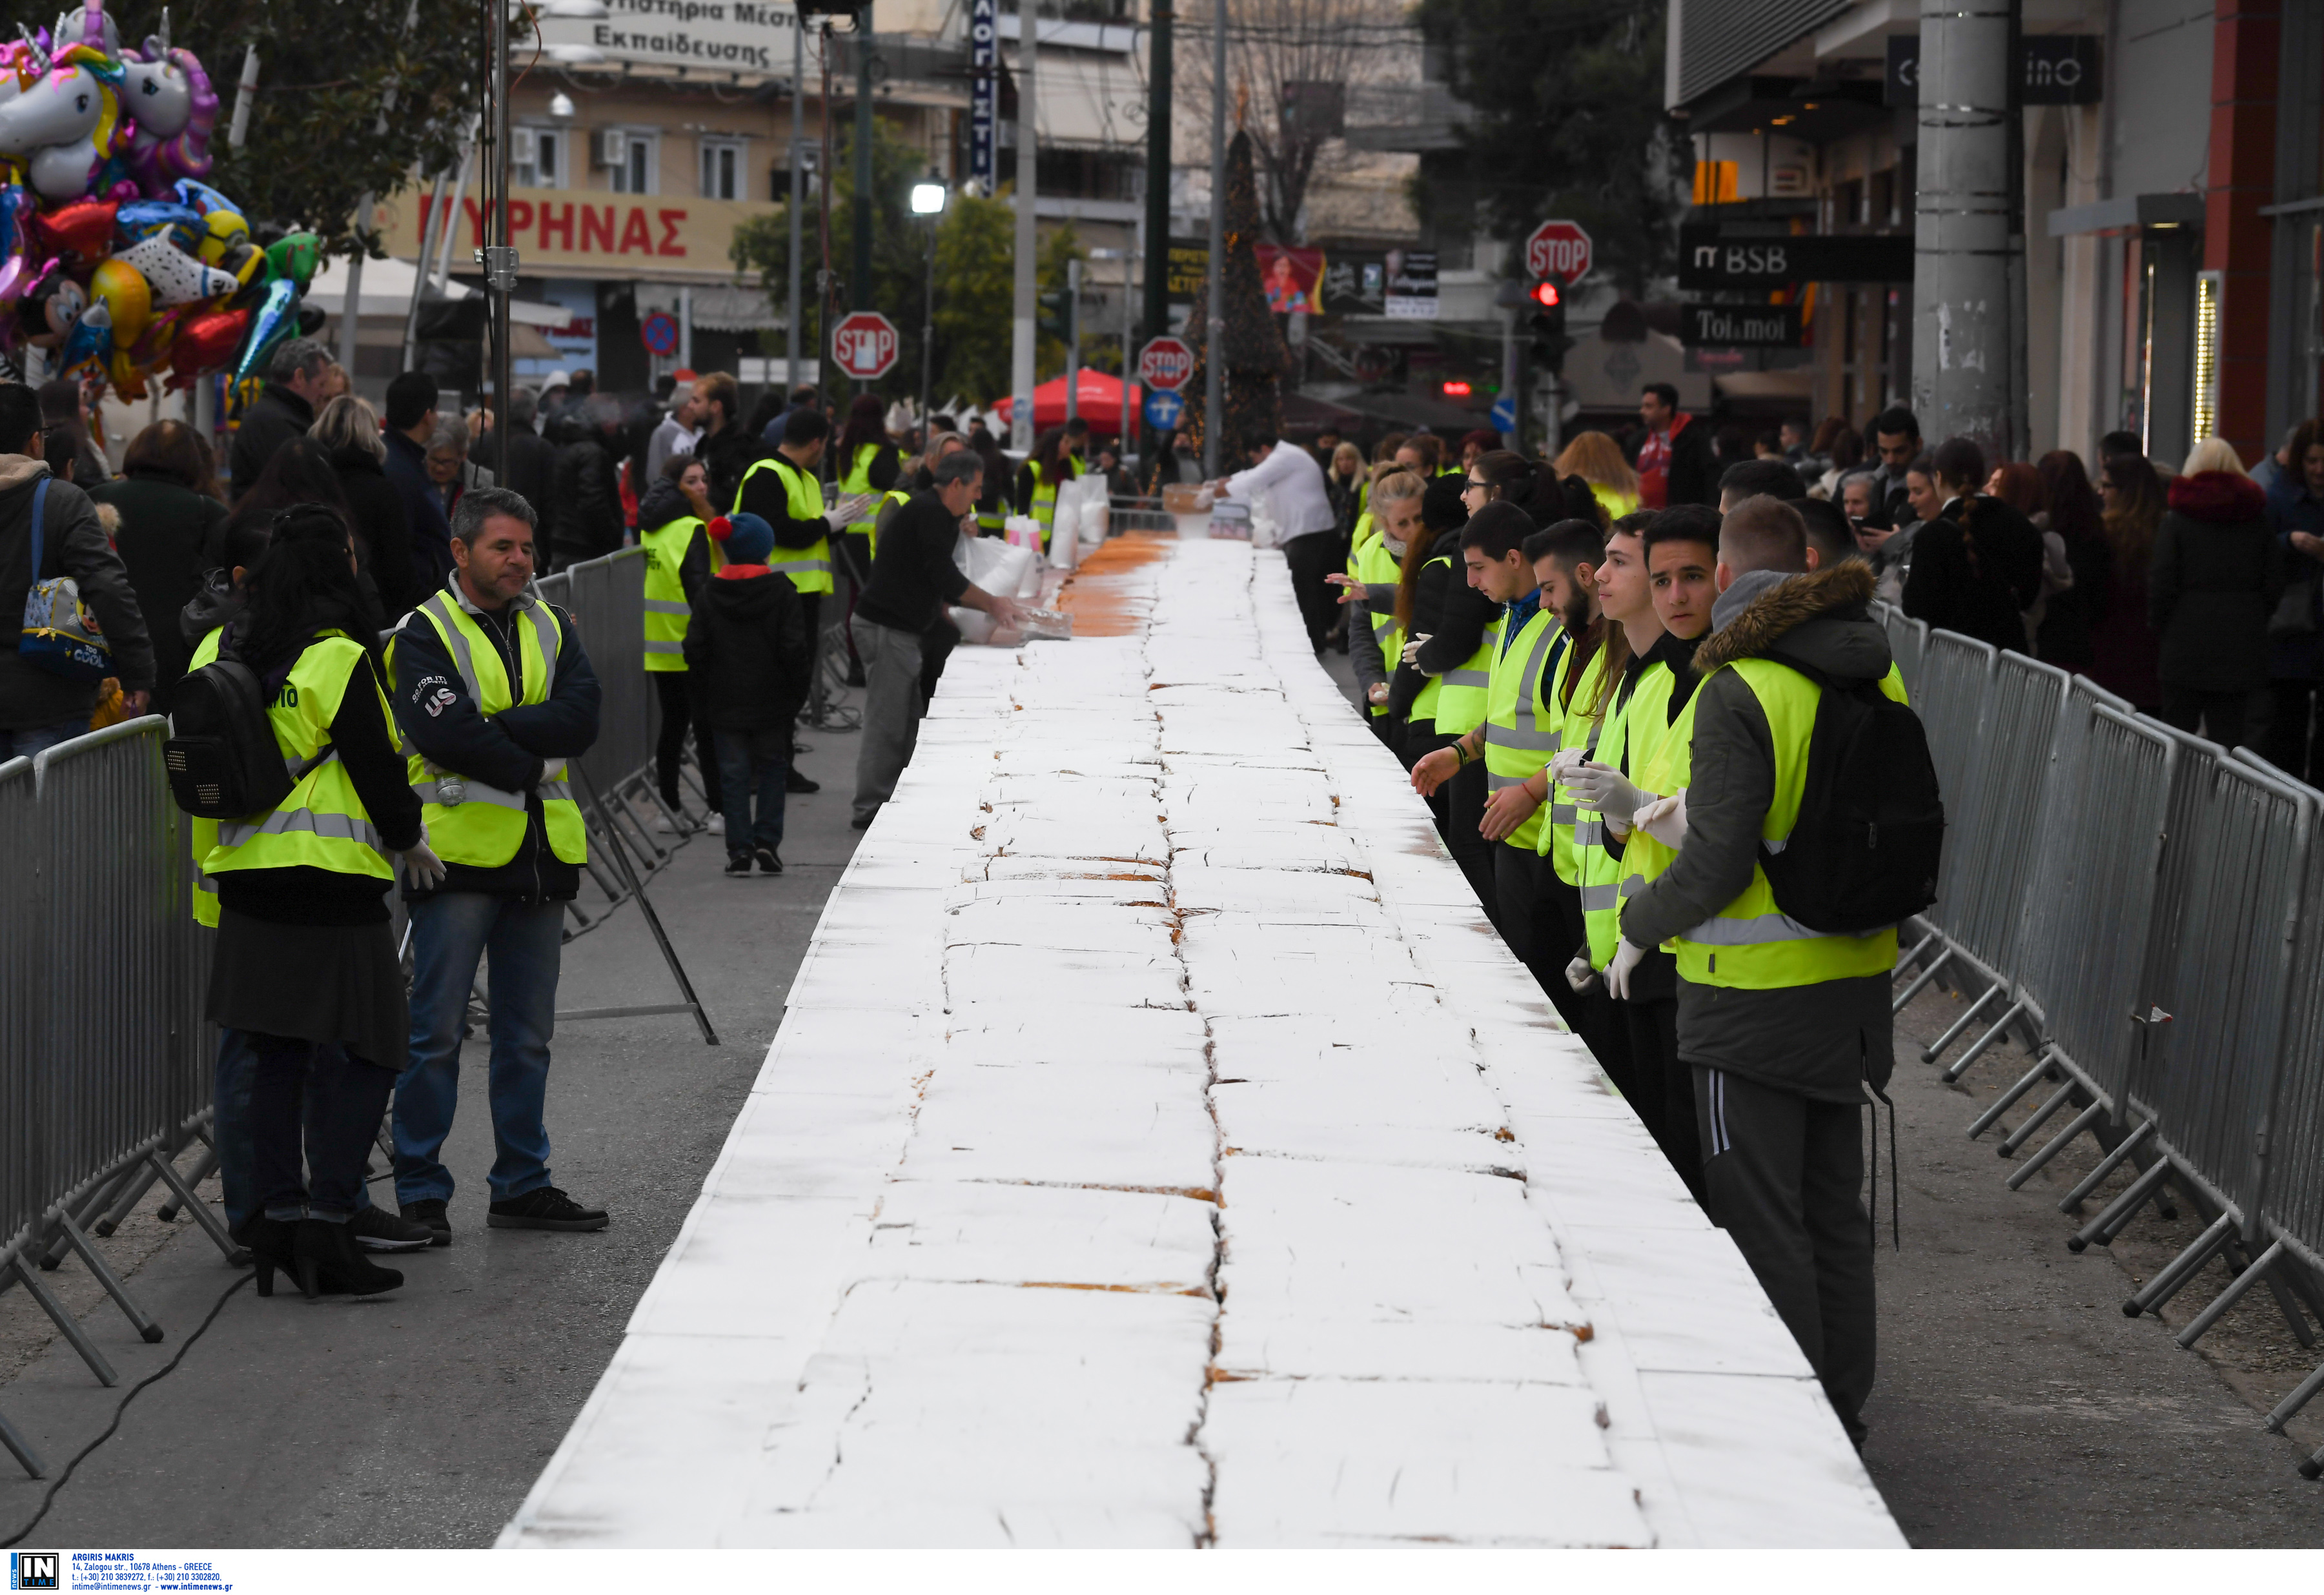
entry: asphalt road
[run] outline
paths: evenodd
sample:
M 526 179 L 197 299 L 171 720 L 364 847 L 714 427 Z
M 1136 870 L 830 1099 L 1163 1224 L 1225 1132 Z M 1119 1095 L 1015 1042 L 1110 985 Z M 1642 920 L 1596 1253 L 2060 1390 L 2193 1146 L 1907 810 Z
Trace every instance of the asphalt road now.
M 857 840 L 846 823 L 854 736 L 814 733 L 801 766 L 825 784 L 821 794 L 789 799 L 784 876 L 726 880 L 719 838 L 697 837 L 648 890 L 722 1037 L 711 1048 L 685 1015 L 571 1023 L 558 1034 L 548 1110 L 556 1182 L 614 1215 L 606 1231 L 581 1236 L 486 1230 L 484 1174 L 492 1157 L 481 1039 L 465 1049 L 461 1108 L 446 1159 L 462 1185 L 452 1204 L 455 1245 L 399 1258 L 407 1285 L 383 1299 L 303 1301 L 281 1281 L 272 1300 L 235 1289 L 180 1365 L 134 1397 L 120 1426 L 59 1492 L 36 1539 L 79 1546 L 478 1546 L 490 1544 L 560 1440 L 616 1348 L 625 1321 L 688 1212 L 779 1022 L 786 991 L 822 907 Z M 236 1277 L 182 1218 L 179 1233 L 152 1251 L 134 1285 L 170 1338 L 146 1347 L 108 1305 L 83 1318 L 124 1377 L 119 1388 L 102 1389 L 66 1346 L 55 1343 L 0 1391 L 0 1406 L 58 1468 L 105 1428 L 131 1385 L 164 1367 Z M 675 1001 L 677 994 L 640 915 L 631 907 L 566 948 L 560 1007 Z M 0 1539 L 28 1521 L 47 1487 L 21 1478 L 0 1454 Z

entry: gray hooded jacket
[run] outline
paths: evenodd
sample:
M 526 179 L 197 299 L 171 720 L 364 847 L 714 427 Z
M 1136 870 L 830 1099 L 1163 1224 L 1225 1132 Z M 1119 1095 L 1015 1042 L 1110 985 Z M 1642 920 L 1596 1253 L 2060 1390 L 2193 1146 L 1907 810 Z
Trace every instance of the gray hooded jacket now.
M 1713 613 L 1717 628 L 1694 653 L 1693 668 L 1702 678 L 1696 702 L 1684 844 L 1666 872 L 1623 908 L 1622 934 L 1633 944 L 1654 946 L 1714 917 L 1750 884 L 1764 820 L 1775 797 L 1775 751 L 1769 724 L 1755 694 L 1737 674 L 1720 668 L 1742 658 L 1775 656 L 1796 659 L 1833 678 L 1876 680 L 1886 676 L 1892 660 L 1884 632 L 1866 615 L 1874 579 L 1869 566 L 1851 560 L 1812 574 L 1749 573 L 1722 595 Z M 1894 1063 L 1890 979 L 1884 974 L 1771 990 L 1740 990 L 1679 982 L 1678 1047 L 1681 1058 L 1816 1100 L 1848 1102 L 1863 1101 L 1859 1081 L 1884 1089 Z

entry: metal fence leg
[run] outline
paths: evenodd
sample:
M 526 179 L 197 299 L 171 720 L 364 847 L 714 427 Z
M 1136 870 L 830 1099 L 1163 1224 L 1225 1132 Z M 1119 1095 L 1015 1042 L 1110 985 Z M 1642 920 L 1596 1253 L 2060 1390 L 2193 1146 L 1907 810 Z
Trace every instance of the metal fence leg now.
M 152 1155 L 157 1176 L 171 1187 L 175 1199 L 172 1205 L 183 1207 L 231 1263 L 242 1250 L 218 1216 L 211 1211 L 209 1204 L 200 1200 L 192 1188 L 197 1180 L 187 1180 L 157 1151 Z M 213 1167 L 216 1163 L 216 1156 L 214 1152 L 204 1161 Z
M 2079 1211 L 2082 1203 L 2116 1168 L 2133 1157 L 2138 1148 L 2153 1131 L 2154 1122 L 2150 1119 L 2137 1125 L 2058 1203 L 2061 1213 L 2072 1213 Z
M 146 1166 L 142 1158 L 124 1165 L 103 1177 L 84 1193 L 77 1205 L 69 1204 L 64 1209 L 85 1227 L 93 1216 L 108 1205 L 114 1195 L 144 1172 Z M 69 1240 L 61 1231 L 51 1234 L 41 1253 L 39 1265 L 43 1271 L 55 1271 L 71 1248 Z
M 1921 1057 L 1923 1063 L 1933 1063 L 1973 1022 L 1993 999 L 2002 994 L 2003 987 L 1995 984 L 1979 995 L 1969 1006 L 1936 1040 L 1922 1050 Z
M 2301 1477 L 2312 1480 L 2324 1476 L 2324 1448 L 2319 1448 L 2318 1452 L 2299 1465 L 2298 1471 Z
M 119 1198 L 112 1203 L 108 1211 L 89 1228 L 99 1237 L 110 1237 L 130 1215 L 158 1176 L 148 1168 L 142 1171 L 132 1170 L 133 1177 L 124 1183 Z M 156 1214 L 167 1222 L 171 1215 L 166 1211 Z
M 1941 932 L 1932 929 L 1898 959 L 1895 968 L 1901 970 L 1909 968 L 1917 962 L 1929 948 L 1941 938 Z
M 2282 1276 L 2283 1269 L 2270 1271 L 2265 1280 L 2280 1311 L 2303 1350 L 2313 1350 L 2317 1344 L 2314 1333 Z
M 2014 1004 L 1993 1027 L 1989 1029 L 1945 1071 L 1942 1079 L 1948 1083 L 1957 1082 L 1985 1051 L 2003 1037 L 2011 1024 L 2021 1019 L 2024 1011 L 2024 1003 L 2021 1000 Z
M 2264 1426 L 2270 1433 L 2282 1434 L 2285 1425 L 2324 1386 L 2324 1365 L 2319 1365 L 2301 1384 L 2273 1408 L 2265 1418 Z
M 1954 949 L 1948 945 L 1892 1002 L 1892 1013 L 1899 1013 L 1931 983 L 1953 954 Z
M 118 1375 L 79 1324 L 39 1277 L 40 1270 L 26 1266 L 22 1257 L 12 1258 L 7 1266 L 103 1385 L 109 1388 L 118 1384 Z
M 2066 1242 L 2070 1250 L 2080 1253 L 2093 1242 L 2110 1244 L 2112 1239 L 2146 1201 L 2154 1196 L 2172 1170 L 2168 1158 L 2163 1158 L 2148 1168 L 2118 1197 Z
M 2243 1295 L 2269 1273 L 2284 1254 L 2283 1244 L 2278 1240 L 2229 1284 L 2175 1339 L 2181 1349 L 2190 1349 Z
M 2081 1088 L 2080 1082 L 2069 1074 L 2062 1086 L 2006 1138 L 1997 1148 L 1998 1155 L 2005 1159 L 2011 1157 L 2059 1109 L 2066 1105 Z
M 2034 1152 L 2033 1156 L 2013 1170 L 2006 1182 L 2008 1189 L 2018 1190 L 2060 1152 L 2080 1136 L 2094 1127 L 2105 1112 L 2104 1103 L 2093 1102 L 2055 1137 Z
M 164 1338 L 163 1331 L 137 1304 L 116 1274 L 96 1249 L 88 1236 L 69 1213 L 60 1215 L 57 1222 L 71 1249 L 79 1255 L 84 1265 L 116 1303 L 132 1325 L 147 1343 L 157 1343 Z
M 2232 1214 L 2221 1213 L 2203 1233 L 2123 1304 L 2122 1312 L 2128 1317 L 2137 1318 L 2143 1312 L 2156 1312 L 2201 1269 L 2203 1266 L 2230 1240 L 2236 1229 Z
M 45 1465 L 37 1452 L 4 1415 L 0 1415 L 0 1441 L 14 1456 L 28 1476 L 36 1480 L 45 1477 Z
M 2034 1089 L 2050 1070 L 2051 1065 L 2048 1051 L 2043 1051 L 2025 1075 L 2009 1088 L 1970 1125 L 1967 1132 L 1969 1139 L 1975 1139 L 1999 1120 L 2006 1111 Z
M 214 1148 L 206 1148 L 204 1157 L 197 1165 L 193 1173 L 182 1179 L 186 1188 L 197 1187 L 219 1169 L 219 1159 Z M 171 1200 L 162 1204 L 157 1211 L 157 1216 L 164 1222 L 173 1222 L 182 1203 L 180 1199 L 173 1195 Z

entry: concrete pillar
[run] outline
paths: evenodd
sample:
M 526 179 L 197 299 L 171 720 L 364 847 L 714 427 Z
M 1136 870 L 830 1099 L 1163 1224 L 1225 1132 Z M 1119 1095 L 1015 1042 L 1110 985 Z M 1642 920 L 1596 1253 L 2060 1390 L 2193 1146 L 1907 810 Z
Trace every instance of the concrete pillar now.
M 1932 444 L 1958 435 L 1977 440 L 1989 460 L 2004 460 L 2012 429 L 2010 291 L 2008 264 L 2011 143 L 2006 124 L 2010 9 L 2002 0 L 1982 0 L 1973 11 L 1958 0 L 1922 0 L 1912 401 L 1923 436 Z
M 2274 201 L 2278 78 L 2282 41 L 2281 0 L 2218 0 L 2214 27 L 2209 160 L 2202 263 L 2204 270 L 2222 272 L 2216 432 L 2232 444 L 2247 466 L 2256 463 L 2277 441 L 2267 434 L 2269 302 L 2273 228 L 2258 209 Z

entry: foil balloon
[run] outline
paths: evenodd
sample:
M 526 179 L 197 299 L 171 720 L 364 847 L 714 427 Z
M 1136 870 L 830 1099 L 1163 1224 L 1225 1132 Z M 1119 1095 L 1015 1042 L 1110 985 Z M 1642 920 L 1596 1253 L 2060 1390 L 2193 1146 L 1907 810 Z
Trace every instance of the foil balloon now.
M 234 292 L 241 284 L 232 273 L 208 266 L 180 249 L 167 234 L 156 234 L 117 254 L 113 259 L 133 267 L 149 286 L 152 304 L 166 309 Z
M 116 235 L 130 242 L 140 241 L 156 232 L 167 230 L 181 248 L 193 249 L 205 235 L 204 218 L 191 207 L 171 200 L 139 199 L 119 204 L 115 217 Z
M 180 326 L 170 353 L 172 374 L 167 386 L 172 391 L 188 386 L 198 377 L 224 366 L 232 359 L 249 326 L 251 316 L 247 310 L 212 311 L 194 316 Z
M 54 65 L 36 50 L 30 63 L 35 69 L 32 79 L 15 93 L 0 97 L 0 155 L 27 165 L 32 186 L 44 198 L 63 203 L 85 195 L 97 161 L 97 138 L 101 124 L 117 117 L 117 102 L 89 67 L 78 63 Z
M 26 340 L 38 346 L 55 347 L 62 344 L 88 305 L 82 287 L 57 268 L 57 263 L 52 259 L 43 263 L 42 280 L 24 296 L 20 315 L 21 327 Z
M 220 211 L 239 215 L 241 207 L 214 188 L 193 179 L 180 180 L 172 185 L 172 192 L 180 203 L 189 206 L 206 217 Z
M 172 194 L 177 180 L 206 177 L 213 164 L 209 150 L 221 101 L 198 60 L 189 51 L 169 48 L 166 11 L 162 35 L 146 40 L 143 60 L 133 60 L 124 68 L 122 91 L 124 113 L 135 123 L 126 163 L 143 194 L 158 198 Z
M 250 336 L 235 366 L 235 381 L 238 383 L 251 380 L 257 373 L 263 371 L 275 346 L 294 333 L 296 323 L 295 310 L 300 294 L 297 283 L 288 279 L 278 279 L 266 284 L 263 300 L 253 313 Z
M 109 310 L 101 303 L 89 305 L 69 332 L 60 355 L 58 375 L 78 377 L 92 373 L 102 375 L 107 373 L 113 341 Z
M 0 184 L 0 304 L 18 299 L 35 275 L 36 264 L 32 251 L 30 223 L 34 212 L 34 200 L 21 183 Z
M 125 349 L 138 342 L 151 318 L 154 301 L 147 281 L 134 264 L 120 256 L 100 262 L 92 274 L 89 290 L 92 298 L 107 309 L 115 345 Z
M 36 217 L 32 232 L 45 251 L 78 261 L 85 269 L 107 255 L 113 240 L 117 206 L 110 201 L 84 200 L 58 207 Z
M 310 283 L 319 263 L 321 241 L 313 233 L 289 233 L 265 249 L 269 277 L 274 279 L 286 278 L 296 282 L 302 290 Z

